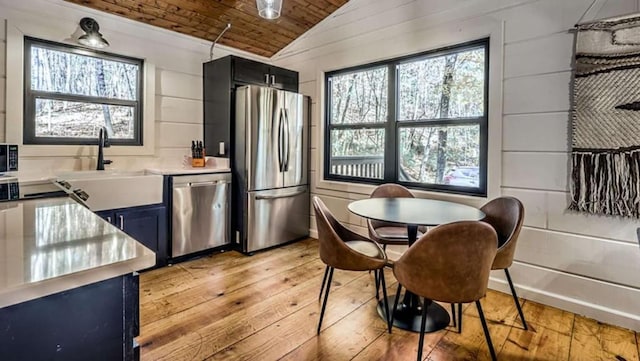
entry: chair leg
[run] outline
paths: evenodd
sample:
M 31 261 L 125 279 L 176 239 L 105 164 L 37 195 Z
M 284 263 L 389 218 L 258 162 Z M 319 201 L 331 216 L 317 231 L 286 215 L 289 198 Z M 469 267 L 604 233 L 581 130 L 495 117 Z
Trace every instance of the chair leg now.
M 321 287 L 318 298 L 318 301 L 320 301 L 322 296 L 323 292 L 326 282 L 329 271 L 330 266 L 326 266 L 325 269 L 324 276 L 323 278 Z
M 417 360 L 420 361 L 422 360 L 422 356 L 424 340 L 425 328 L 426 324 L 427 312 L 428 307 L 425 306 L 428 305 L 428 304 L 426 299 L 423 299 L 422 317 L 421 324 L 420 334 L 419 338 L 419 342 Z
M 379 272 L 379 277 L 381 280 L 382 289 L 383 295 L 383 302 L 385 310 L 386 320 L 387 322 L 388 332 L 391 333 L 390 313 L 389 308 L 387 297 L 387 294 L 385 278 L 383 269 L 381 269 L 377 272 Z
M 462 309 L 462 303 L 458 303 L 460 304 L 457 304 L 458 308 L 458 329 L 458 333 L 461 334 L 462 332 L 462 318 L 463 314 Z
M 376 300 L 379 300 L 380 278 L 380 273 L 378 273 L 383 271 L 379 270 L 374 270 L 375 285 L 376 291 Z
M 378 291 L 380 287 L 380 277 L 377 277 L 376 280 L 376 298 L 379 299 L 379 293 Z M 383 250 L 383 251 L 387 252 L 386 251 L 387 244 L 382 244 Z
M 450 306 L 451 306 L 451 310 L 453 326 L 455 328 L 457 326 L 456 317 L 456 305 L 453 303 L 451 303 Z
M 392 327 L 393 324 L 395 312 L 396 311 L 399 300 L 402 287 L 402 286 L 399 282 L 395 298 L 393 307 L 391 311 L 390 319 L 389 323 Z
M 334 269 L 333 267 L 330 267 L 328 278 L 326 285 L 326 289 L 324 298 L 321 310 L 318 326 L 317 330 L 317 334 L 320 334 L 321 328 L 322 323 L 325 311 L 328 298 L 330 290 L 331 283 Z
M 515 303 L 521 320 L 523 325 L 524 330 L 528 330 L 528 327 L 519 301 L 512 280 L 508 271 L 509 270 L 505 268 L 504 270 L 510 287 L 513 298 Z
M 475 301 L 475 302 L 480 318 L 485 336 L 491 356 L 491 357 L 493 361 L 497 361 L 497 356 L 496 356 L 492 342 L 488 328 L 484 315 L 481 304 L 479 300 Z

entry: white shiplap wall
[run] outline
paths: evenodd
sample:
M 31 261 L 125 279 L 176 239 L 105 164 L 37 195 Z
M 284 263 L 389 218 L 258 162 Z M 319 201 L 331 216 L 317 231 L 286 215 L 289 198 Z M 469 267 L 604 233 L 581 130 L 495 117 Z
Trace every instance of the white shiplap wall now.
M 178 162 L 188 150 L 192 139 L 202 139 L 202 63 L 208 61 L 210 42 L 183 35 L 59 0 L 0 0 L 0 142 L 4 141 L 7 127 L 21 127 L 22 118 L 8 116 L 5 105 L 5 96 L 7 37 L 7 28 L 36 37 L 64 43 L 76 29 L 81 18 L 87 16 L 95 18 L 100 25 L 101 32 L 112 44 L 106 51 L 142 58 L 155 68 L 154 80 L 155 86 L 152 92 L 154 132 L 155 147 L 151 154 L 141 155 L 137 154 L 114 156 L 115 152 L 127 152 L 127 147 L 113 147 L 106 150 L 107 157 L 115 161 L 110 168 L 123 169 L 140 169 L 154 164 Z M 88 147 L 77 152 L 81 156 L 56 156 L 40 155 L 21 156 L 20 163 L 21 171 L 90 169 L 95 166 L 95 147 Z M 265 61 L 269 60 L 222 46 L 217 46 L 214 52 L 215 58 L 233 54 Z M 8 91 L 21 93 L 21 88 L 17 87 Z
M 640 9 L 638 0 L 422 0 L 353 0 L 274 57 L 274 63 L 301 71 L 301 92 L 311 96 L 313 102 L 311 167 L 312 193 L 321 197 L 338 217 L 356 230 L 364 231 L 364 221 L 348 212 L 346 206 L 351 200 L 367 197 L 372 187 L 322 181 L 322 95 L 324 72 L 447 45 L 457 38 L 479 38 L 485 35 L 469 24 L 502 24 L 490 35 L 501 37 L 500 50 L 503 59 L 498 80 L 490 87 L 501 87 L 501 107 L 493 124 L 502 127 L 501 139 L 491 138 L 490 142 L 502 142 L 497 156 L 499 179 L 495 180 L 499 194 L 515 196 L 523 201 L 526 211 L 525 225 L 520 240 L 512 273 L 521 296 L 640 331 L 640 250 L 636 242 L 635 229 L 640 223 L 634 220 L 573 214 L 566 211 L 568 197 L 570 80 L 574 36 L 570 31 L 577 22 L 636 12 Z M 420 193 L 422 197 L 447 198 L 479 206 L 488 200 Z M 490 286 L 507 291 L 501 273 L 494 273 Z

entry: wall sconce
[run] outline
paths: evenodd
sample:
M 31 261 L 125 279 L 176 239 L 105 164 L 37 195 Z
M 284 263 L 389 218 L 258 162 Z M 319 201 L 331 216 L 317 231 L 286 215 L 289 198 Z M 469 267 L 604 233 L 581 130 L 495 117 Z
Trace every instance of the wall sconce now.
M 78 43 L 87 46 L 94 48 L 105 48 L 109 46 L 108 41 L 104 39 L 99 31 L 99 25 L 95 20 L 91 18 L 86 17 L 81 19 L 79 24 L 81 29 L 86 33 L 78 38 Z
M 263 18 L 270 20 L 276 19 L 280 16 L 282 5 L 283 0 L 256 0 L 256 3 L 259 15 Z

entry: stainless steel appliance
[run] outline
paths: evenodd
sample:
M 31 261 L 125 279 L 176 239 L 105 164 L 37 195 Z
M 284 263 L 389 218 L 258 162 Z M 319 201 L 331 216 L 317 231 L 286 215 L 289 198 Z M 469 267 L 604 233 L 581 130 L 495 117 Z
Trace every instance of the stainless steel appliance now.
M 239 242 L 244 252 L 251 252 L 309 236 L 309 191 L 308 180 L 309 98 L 297 93 L 279 90 L 273 88 L 250 85 L 236 89 L 235 150 L 231 160 L 235 178 L 234 204 L 238 207 L 236 214 L 236 242 Z
M 230 243 L 229 221 L 230 217 L 231 173 L 216 173 L 212 174 L 172 176 L 172 236 L 171 257 L 173 258 L 216 247 Z
M 5 172 L 18 171 L 18 145 L 10 144 L 0 144 L 0 174 Z

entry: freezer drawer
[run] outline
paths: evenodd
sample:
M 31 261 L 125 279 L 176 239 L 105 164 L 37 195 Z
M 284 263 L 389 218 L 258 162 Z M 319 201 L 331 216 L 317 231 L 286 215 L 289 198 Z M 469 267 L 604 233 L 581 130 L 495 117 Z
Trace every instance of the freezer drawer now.
M 211 248 L 224 245 L 229 243 L 229 227 L 231 180 L 231 174 L 222 174 L 191 176 L 179 176 L 173 177 L 172 197 L 172 251 L 171 255 L 173 258 Z
M 270 247 L 304 237 L 309 236 L 309 191 L 308 186 L 304 186 L 291 187 L 272 190 L 252 192 L 248 192 L 248 208 L 246 225 L 247 229 L 247 238 L 243 248 L 246 253 Z

